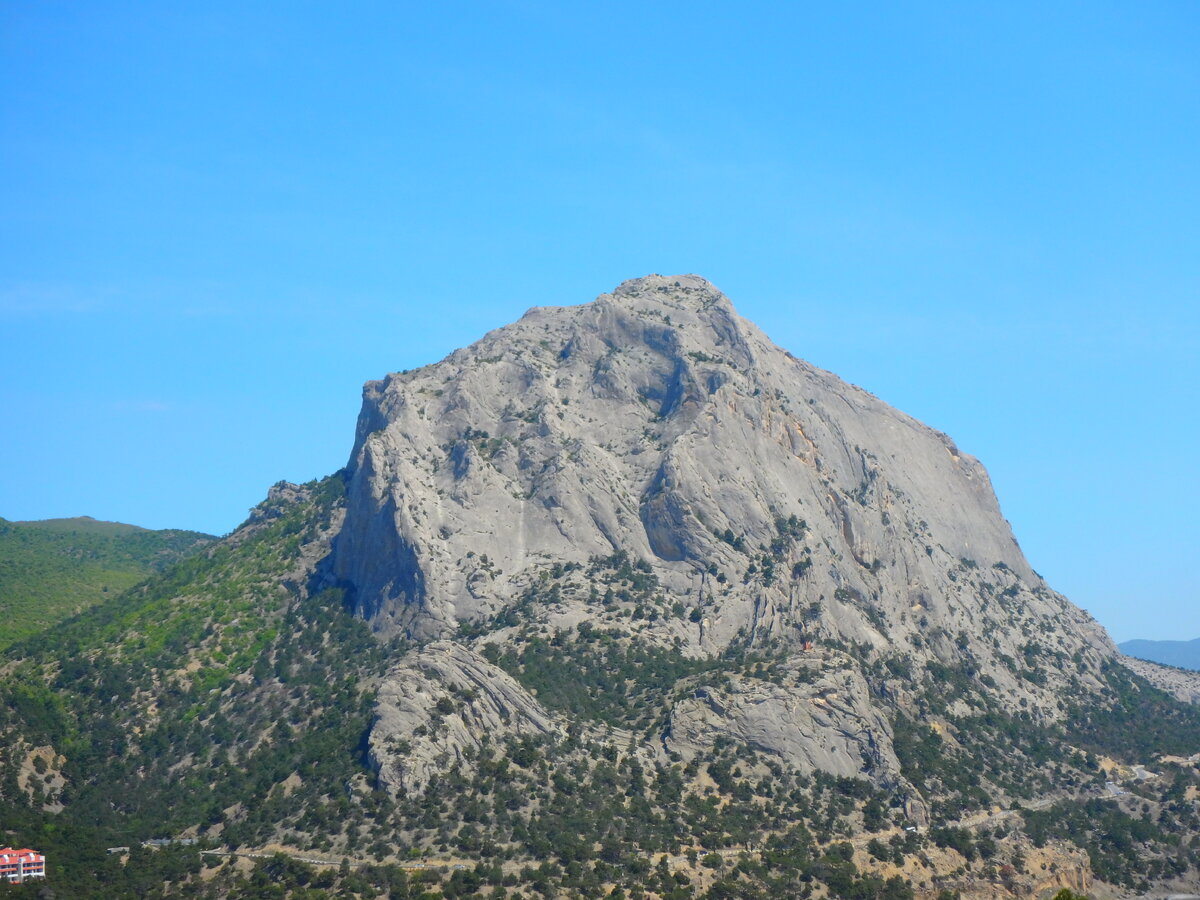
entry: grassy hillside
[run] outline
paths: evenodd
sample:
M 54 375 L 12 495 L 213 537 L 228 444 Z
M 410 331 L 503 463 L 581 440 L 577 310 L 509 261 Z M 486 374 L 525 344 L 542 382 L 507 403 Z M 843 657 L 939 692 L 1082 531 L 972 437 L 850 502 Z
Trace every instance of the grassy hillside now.
M 157 531 L 81 517 L 30 522 L 11 522 L 0 518 L 0 649 L 55 624 L 125 590 L 214 540 L 210 535 L 173 529 Z

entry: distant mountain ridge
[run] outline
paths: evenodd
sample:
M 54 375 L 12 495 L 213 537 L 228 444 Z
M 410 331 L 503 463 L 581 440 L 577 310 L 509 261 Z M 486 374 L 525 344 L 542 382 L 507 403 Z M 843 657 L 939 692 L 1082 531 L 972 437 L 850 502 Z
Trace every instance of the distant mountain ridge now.
M 1119 643 L 1118 647 L 1125 655 L 1165 665 L 1200 671 L 1200 637 L 1189 641 L 1136 639 Z
M 97 520 L 88 516 L 30 521 L 10 521 L 0 518 L 0 649 L 54 624 L 124 590 L 217 538 L 211 535 L 176 529 L 153 530 L 130 524 Z
M 9 524 L 24 526 L 32 526 L 52 531 L 67 532 L 75 532 L 112 535 L 123 535 L 141 532 L 148 532 L 153 530 L 140 526 L 108 520 L 100 520 L 90 516 L 84 515 L 73 517 L 51 518 L 40 520 L 14 520 Z

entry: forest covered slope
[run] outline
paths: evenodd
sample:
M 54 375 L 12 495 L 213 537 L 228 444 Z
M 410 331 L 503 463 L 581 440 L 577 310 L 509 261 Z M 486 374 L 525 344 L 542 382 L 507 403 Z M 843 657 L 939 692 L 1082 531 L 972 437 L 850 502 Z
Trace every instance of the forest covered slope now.
M 100 521 L 86 517 L 22 522 L 0 521 L 0 648 L 40 630 L 124 590 L 216 539 L 210 535 L 174 529 L 155 531 L 121 523 Z

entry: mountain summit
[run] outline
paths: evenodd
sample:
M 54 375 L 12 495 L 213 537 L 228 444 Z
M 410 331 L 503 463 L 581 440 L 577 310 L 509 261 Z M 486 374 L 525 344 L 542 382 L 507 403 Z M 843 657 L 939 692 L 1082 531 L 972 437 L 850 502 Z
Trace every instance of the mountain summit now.
M 1051 591 L 1029 566 L 1001 515 L 985 469 L 949 439 L 861 390 L 775 346 L 712 285 L 695 275 L 637 278 L 581 307 L 532 308 L 523 318 L 436 364 L 367 384 L 350 465 L 346 519 L 334 544 L 329 568 L 376 630 L 439 638 L 508 608 L 547 564 L 577 562 L 622 551 L 649 562 L 668 591 L 705 612 L 703 621 L 669 629 L 696 653 L 720 649 L 739 635 L 753 643 L 825 635 L 871 647 L 959 658 L 955 638 L 964 633 L 981 660 L 994 661 L 997 649 L 981 632 L 1011 628 L 1014 616 L 1051 623 L 1065 653 L 1086 652 L 1095 664 L 1116 652 L 1099 625 Z M 780 522 L 803 521 L 803 534 L 780 534 Z
M 694 275 L 634 279 L 583 307 L 533 308 L 521 320 L 430 366 L 367 384 L 351 463 L 348 518 L 336 543 L 332 569 L 352 589 L 361 613 L 378 628 L 434 637 L 503 607 L 544 560 L 577 561 L 622 549 L 653 562 L 678 590 L 698 593 L 708 567 L 745 570 L 753 552 L 777 539 L 775 521 L 797 515 L 811 528 L 805 560 L 812 572 L 799 585 L 779 576 L 763 591 L 757 579 L 722 590 L 723 624 L 694 636 L 697 646 L 719 646 L 741 628 L 776 636 L 787 630 L 786 611 L 808 600 L 853 595 L 859 601 L 838 606 L 843 637 L 883 645 L 912 630 L 913 615 L 900 615 L 916 603 L 953 616 L 943 595 L 964 593 L 946 574 L 969 560 L 1031 590 L 1042 588 L 1003 521 L 984 468 L 947 438 L 860 390 L 776 347 L 708 282 Z M 871 596 L 898 607 L 885 636 L 865 612 Z M 1081 618 L 1088 636 L 1112 652 L 1099 629 Z M 482 574 L 481 554 L 499 574 Z
M 320 577 L 347 590 L 353 608 L 379 632 L 426 640 L 481 633 L 449 659 L 520 638 L 508 624 L 556 571 L 557 594 L 525 624 L 551 632 L 617 627 L 628 639 L 693 659 L 720 654 L 736 646 L 803 656 L 806 648 L 847 648 L 857 657 L 969 668 L 1003 702 L 1055 719 L 1068 681 L 1100 688 L 1099 672 L 1117 653 L 1100 625 L 1045 585 L 1030 568 L 1002 516 L 984 467 L 943 435 L 836 377 L 795 358 L 736 313 L 728 298 L 702 277 L 654 275 L 626 282 L 584 306 L 538 308 L 436 364 L 367 384 L 348 473 L 346 513 Z M 757 688 L 725 697 L 721 711 L 692 697 L 674 709 L 665 752 L 689 752 L 729 731 L 748 736 L 794 763 L 850 775 L 864 770 L 885 781 L 898 777 L 889 724 L 872 708 L 867 681 L 855 666 L 841 684 L 842 707 L 789 721 L 784 709 L 835 690 L 827 684 L 779 687 L 766 705 Z M 373 745 L 386 772 L 433 771 L 414 759 L 392 760 L 382 747 L 400 740 L 433 756 L 462 753 L 471 733 L 412 740 L 420 709 L 382 718 Z M 572 573 L 619 554 L 638 562 L 656 587 L 644 600 L 597 597 L 593 578 Z M 902 698 L 908 686 L 884 681 L 884 689 Z

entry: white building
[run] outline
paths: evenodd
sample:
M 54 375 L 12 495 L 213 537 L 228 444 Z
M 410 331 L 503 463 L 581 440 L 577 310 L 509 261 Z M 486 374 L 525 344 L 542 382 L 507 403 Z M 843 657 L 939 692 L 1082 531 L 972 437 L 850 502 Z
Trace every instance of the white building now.
M 30 879 L 45 878 L 45 856 L 29 849 L 22 849 L 2 848 L 0 852 L 0 881 L 17 884 Z

